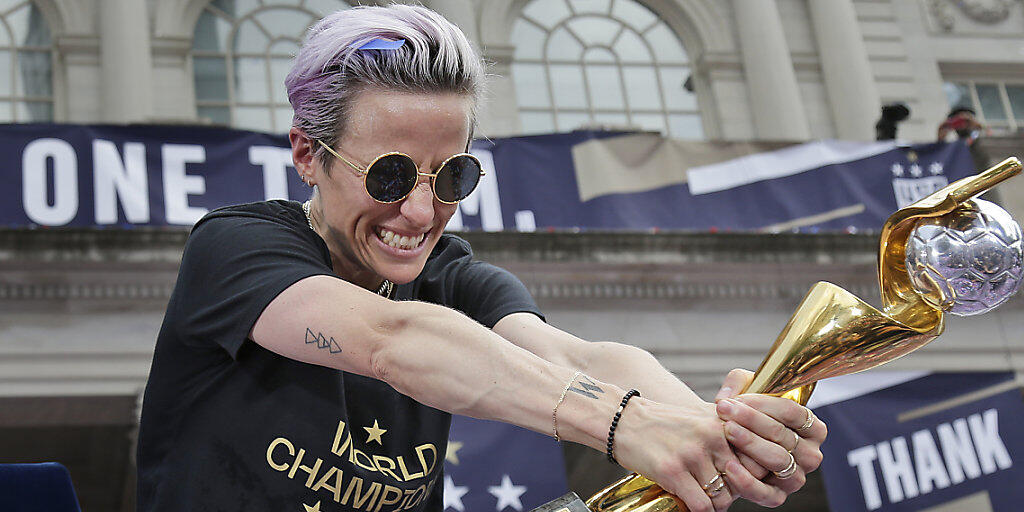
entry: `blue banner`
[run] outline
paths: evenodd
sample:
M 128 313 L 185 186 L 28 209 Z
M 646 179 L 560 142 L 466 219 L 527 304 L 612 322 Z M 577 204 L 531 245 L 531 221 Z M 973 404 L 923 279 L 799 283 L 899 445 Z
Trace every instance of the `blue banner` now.
M 829 425 L 829 435 L 822 449 L 824 456 L 822 470 L 830 508 L 833 512 L 876 511 L 914 511 L 945 505 L 945 510 L 1004 511 L 1019 510 L 1024 498 L 1024 469 L 1019 465 L 1024 459 L 1024 438 L 1020 434 L 1024 419 L 1024 400 L 1013 373 L 950 373 L 928 375 L 858 397 L 815 408 L 815 414 Z
M 450 433 L 445 465 L 444 509 L 462 512 L 515 510 L 520 511 L 531 510 L 568 492 L 564 462 L 560 446 L 552 438 L 511 425 L 454 415 Z
M 878 229 L 892 211 L 952 181 L 974 173 L 969 154 L 963 143 L 910 145 L 818 141 L 754 155 L 757 146 L 725 151 L 726 143 L 672 141 L 651 135 L 583 131 L 570 133 L 474 141 L 473 149 L 488 173 L 477 190 L 460 205 L 449 230 L 643 229 L 800 231 Z M 7 156 L 0 165 L 0 226 L 187 226 L 215 207 L 274 198 L 305 200 L 310 194 L 291 166 L 291 156 L 285 136 L 206 127 L 166 126 L 92 126 L 49 124 L 0 125 L 0 150 Z

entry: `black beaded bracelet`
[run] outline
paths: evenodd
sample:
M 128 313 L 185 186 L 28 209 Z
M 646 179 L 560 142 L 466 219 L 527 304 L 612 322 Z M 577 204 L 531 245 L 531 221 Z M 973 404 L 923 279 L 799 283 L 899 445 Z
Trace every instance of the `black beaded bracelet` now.
M 613 447 L 615 430 L 620 419 L 623 411 L 628 401 L 634 396 L 640 396 L 640 392 L 636 389 L 630 389 L 624 396 L 612 420 L 607 439 L 607 457 L 610 462 L 617 464 L 617 461 L 613 454 Z

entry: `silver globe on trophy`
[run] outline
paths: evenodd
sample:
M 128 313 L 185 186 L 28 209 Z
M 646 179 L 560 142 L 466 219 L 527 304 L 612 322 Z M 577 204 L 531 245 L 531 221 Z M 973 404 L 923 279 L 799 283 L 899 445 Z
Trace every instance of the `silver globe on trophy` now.
M 818 380 L 855 373 L 885 364 L 927 344 L 944 332 L 946 313 L 965 316 L 984 313 L 1004 303 L 1020 288 L 1024 276 L 1021 228 L 1003 208 L 975 197 L 1023 171 L 1018 158 L 1009 158 L 982 173 L 961 179 L 890 215 L 880 233 L 878 275 L 883 308 L 875 308 L 839 286 L 823 281 L 813 285 L 765 357 L 744 393 L 762 393 L 789 398 L 806 405 Z M 681 512 L 687 510 L 679 500 L 645 477 L 635 473 L 620 479 L 583 503 L 573 492 L 535 510 L 559 512 Z

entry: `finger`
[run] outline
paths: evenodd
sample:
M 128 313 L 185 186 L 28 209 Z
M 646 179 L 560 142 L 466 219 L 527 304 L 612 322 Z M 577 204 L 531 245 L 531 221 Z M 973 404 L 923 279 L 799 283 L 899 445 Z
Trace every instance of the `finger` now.
M 737 368 L 730 371 L 725 378 L 722 386 L 716 396 L 715 401 L 735 396 L 748 384 L 753 377 L 754 373 L 744 369 Z
M 736 422 L 729 420 L 725 426 L 726 438 L 735 449 L 746 454 L 763 467 L 773 472 L 781 471 L 789 466 L 791 461 L 789 452 L 780 445 L 762 438 Z
M 700 484 L 696 481 L 692 475 L 687 475 L 687 477 L 683 477 L 673 492 L 677 496 L 684 501 L 689 511 L 694 512 L 713 512 L 715 509 L 710 497 L 704 491 Z
M 772 507 L 776 507 L 780 505 L 784 502 L 787 495 L 783 490 L 753 477 L 738 461 L 731 461 L 725 467 L 726 479 L 734 489 L 743 488 L 752 490 L 752 492 L 740 495 L 746 499 L 763 506 Z
M 800 438 L 794 431 L 767 414 L 735 399 L 724 399 L 717 404 L 718 413 L 721 419 L 738 423 L 759 436 L 772 442 L 790 451 L 798 446 Z
M 770 416 L 781 423 L 794 430 L 800 429 L 807 421 L 810 410 L 790 400 L 766 395 L 744 394 L 734 399 L 748 405 Z M 798 432 L 803 438 L 819 442 L 823 441 L 827 432 L 825 425 L 811 414 L 812 421 L 811 426 Z
M 734 500 L 731 490 L 725 477 L 713 466 L 709 464 L 712 472 L 708 473 L 706 469 L 699 472 L 701 476 L 698 481 L 705 493 L 710 499 L 715 510 L 725 510 Z
M 757 480 L 762 480 L 771 473 L 769 470 L 765 468 L 745 454 L 741 452 L 736 454 L 743 467 Z
M 771 474 L 764 482 L 769 485 L 782 491 L 787 495 L 791 494 L 802 488 L 806 481 L 806 475 L 802 470 L 798 469 L 792 476 L 784 479 Z

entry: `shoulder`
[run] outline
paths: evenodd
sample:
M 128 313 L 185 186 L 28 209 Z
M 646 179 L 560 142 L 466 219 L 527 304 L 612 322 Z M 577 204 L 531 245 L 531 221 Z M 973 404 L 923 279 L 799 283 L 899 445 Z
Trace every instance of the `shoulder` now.
M 308 225 L 300 203 L 294 201 L 278 200 L 272 200 L 221 207 L 209 212 L 194 225 L 192 231 L 195 232 L 211 224 L 218 225 L 242 224 L 267 225 L 274 225 L 294 229 L 300 229 Z

